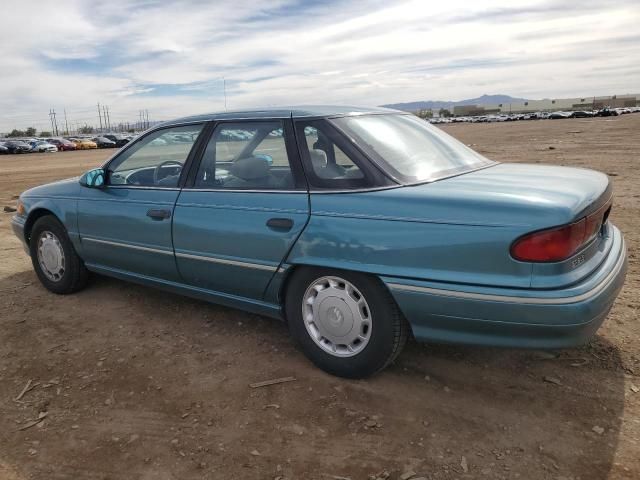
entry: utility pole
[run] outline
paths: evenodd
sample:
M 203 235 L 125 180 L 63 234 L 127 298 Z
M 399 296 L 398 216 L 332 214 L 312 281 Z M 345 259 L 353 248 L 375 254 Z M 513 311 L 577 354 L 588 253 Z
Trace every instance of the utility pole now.
M 52 110 L 51 108 L 49 114 L 51 124 L 51 128 L 52 136 L 54 133 L 54 128 L 53 117 Z
M 225 111 L 227 111 L 227 102 L 226 85 L 226 81 L 225 77 L 222 77 L 223 81 L 223 85 L 224 103 Z
M 52 134 L 56 136 L 58 136 L 58 131 L 56 119 L 56 114 L 54 109 L 50 109 L 49 115 L 50 117 L 52 128 Z
M 99 120 L 100 127 L 100 131 L 102 131 L 102 119 L 101 114 L 99 101 L 97 105 L 98 110 Z
M 145 110 L 146 126 L 146 128 L 149 128 L 149 121 L 148 110 Z
M 109 128 L 108 125 L 106 109 L 106 108 L 103 104 L 103 112 L 104 124 L 105 130 Z
M 66 135 L 69 135 L 69 129 L 68 125 L 66 112 L 66 108 L 64 108 L 64 113 L 65 125 Z
M 107 119 L 108 127 L 109 131 L 111 131 L 112 127 L 110 121 L 110 115 L 109 108 L 107 105 L 106 110 Z

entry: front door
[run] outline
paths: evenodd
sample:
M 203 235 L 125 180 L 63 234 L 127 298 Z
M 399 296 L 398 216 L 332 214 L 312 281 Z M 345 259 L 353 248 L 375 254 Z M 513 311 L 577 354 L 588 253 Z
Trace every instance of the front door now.
M 259 121 L 225 122 L 217 124 L 208 143 L 199 166 L 195 166 L 191 181 L 182 191 L 177 201 L 174 214 L 173 235 L 176 259 L 181 276 L 192 285 L 224 294 L 260 300 L 269 282 L 306 224 L 309 216 L 308 192 L 295 146 L 290 118 Z
M 104 188 L 86 188 L 78 205 L 78 218 L 83 257 L 87 266 L 171 281 L 179 281 L 172 244 L 172 228 L 173 211 L 179 192 L 179 181 L 183 167 L 203 126 L 203 124 L 172 127 L 151 132 L 138 140 L 111 161 L 107 167 L 107 182 Z

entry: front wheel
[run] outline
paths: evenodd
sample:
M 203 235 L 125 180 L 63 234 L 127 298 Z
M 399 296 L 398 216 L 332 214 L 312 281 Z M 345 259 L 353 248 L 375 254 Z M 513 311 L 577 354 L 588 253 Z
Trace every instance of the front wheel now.
M 77 255 L 64 227 L 54 216 L 47 215 L 38 219 L 33 226 L 29 243 L 30 253 L 34 269 L 41 283 L 50 291 L 57 294 L 68 294 L 83 289 L 88 280 L 88 272 L 81 258 Z
M 288 284 L 285 306 L 290 332 L 305 354 L 315 365 L 331 374 L 348 378 L 362 378 L 370 376 L 383 369 L 398 356 L 405 344 L 409 334 L 409 327 L 390 294 L 379 279 L 361 273 L 315 268 L 302 268 L 294 273 Z

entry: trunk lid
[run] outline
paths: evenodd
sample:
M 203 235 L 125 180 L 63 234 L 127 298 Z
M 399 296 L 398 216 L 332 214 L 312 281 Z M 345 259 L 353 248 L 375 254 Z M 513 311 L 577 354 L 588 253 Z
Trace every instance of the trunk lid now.
M 572 223 L 596 211 L 608 208 L 612 194 L 609 178 L 601 172 L 579 168 L 505 163 L 429 184 L 416 185 L 407 189 L 424 201 L 423 205 L 430 205 L 426 216 L 452 223 L 507 227 L 511 243 L 522 235 L 535 231 Z M 591 274 L 605 259 L 611 246 L 606 224 L 603 224 L 597 236 L 568 259 L 550 263 L 531 263 L 531 288 L 560 288 L 577 282 Z M 509 256 L 508 262 L 518 262 Z
M 410 187 L 421 191 L 428 197 L 446 196 L 456 204 L 472 202 L 484 208 L 482 218 L 493 223 L 515 223 L 530 227 L 532 230 L 566 224 L 578 219 L 597 209 L 611 198 L 611 188 L 609 180 L 605 174 L 591 170 L 579 168 L 504 163 L 437 182 Z M 470 213 L 477 219 L 477 210 Z

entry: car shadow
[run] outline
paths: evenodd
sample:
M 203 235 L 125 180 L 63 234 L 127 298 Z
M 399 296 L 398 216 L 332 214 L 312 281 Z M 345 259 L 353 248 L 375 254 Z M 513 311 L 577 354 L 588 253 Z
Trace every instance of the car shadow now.
M 618 348 L 600 335 L 585 347 L 551 352 L 410 343 L 393 365 L 370 379 L 354 381 L 328 376 L 310 364 L 292 344 L 283 322 L 96 275 L 87 289 L 73 296 L 56 296 L 43 289 L 32 272 L 20 272 L 0 281 L 3 341 L 0 345 L 0 358 L 10 359 L 0 381 L 0 398 L 14 398 L 26 381 L 59 378 L 70 399 L 40 387 L 26 395 L 24 404 L 9 401 L 0 405 L 1 431 L 13 433 L 0 434 L 0 474 L 4 466 L 27 478 L 53 469 L 58 475 L 106 475 L 112 478 L 129 478 L 162 470 L 178 478 L 201 478 L 202 471 L 180 467 L 180 452 L 233 478 L 250 473 L 251 479 L 281 474 L 287 478 L 326 478 L 325 474 L 358 479 L 386 471 L 395 479 L 408 470 L 433 478 L 578 478 L 603 479 L 615 471 L 615 478 L 625 478 L 625 473 L 614 466 L 624 409 L 624 372 Z M 15 423 L 37 416 L 45 401 L 51 413 L 44 428 L 16 432 Z M 247 387 L 250 382 L 294 375 L 296 382 L 256 390 Z M 110 446 L 112 438 L 142 437 L 146 442 L 126 448 Z M 225 453 L 222 457 L 198 446 L 219 443 L 224 437 Z M 201 415 L 215 426 L 213 432 L 206 422 L 189 423 L 188 436 L 182 437 L 187 419 Z M 152 392 L 140 401 L 129 392 Z M 180 441 L 179 450 L 170 441 L 172 436 Z M 69 421 L 78 425 L 78 431 L 70 430 Z

